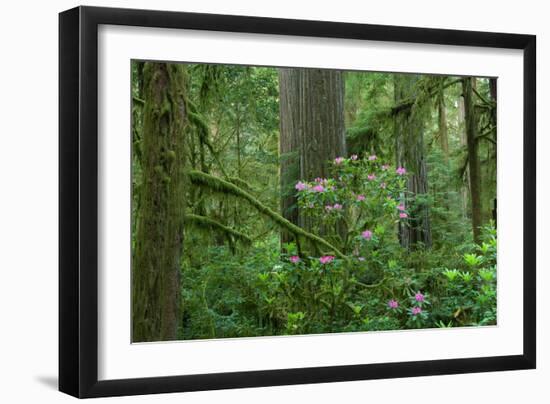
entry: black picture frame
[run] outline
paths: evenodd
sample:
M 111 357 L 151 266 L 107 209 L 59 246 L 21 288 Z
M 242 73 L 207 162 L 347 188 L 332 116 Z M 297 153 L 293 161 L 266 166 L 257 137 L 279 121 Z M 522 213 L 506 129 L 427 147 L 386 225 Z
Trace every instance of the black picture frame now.
M 79 398 L 283 385 L 495 371 L 536 368 L 536 216 L 536 162 L 536 36 L 528 35 L 417 28 L 317 21 L 109 8 L 77 7 L 59 14 L 59 328 L 59 390 Z M 523 109 L 524 180 L 523 195 L 524 206 L 523 255 L 523 355 L 472 358 L 289 369 L 98 381 L 98 89 L 98 28 L 100 24 L 301 36 L 497 48 L 523 49 L 524 70 Z

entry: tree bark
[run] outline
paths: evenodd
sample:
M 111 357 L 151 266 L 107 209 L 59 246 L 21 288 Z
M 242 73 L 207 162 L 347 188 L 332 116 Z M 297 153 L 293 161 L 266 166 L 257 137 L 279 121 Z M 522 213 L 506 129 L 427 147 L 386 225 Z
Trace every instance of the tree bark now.
M 407 186 L 408 197 L 402 196 L 409 202 L 413 202 L 414 209 L 410 211 L 410 219 L 406 222 L 400 222 L 398 228 L 400 242 L 403 247 L 410 248 L 416 247 L 420 243 L 425 247 L 431 247 L 432 242 L 429 206 L 425 203 L 420 201 L 418 197 L 428 194 L 428 181 L 424 145 L 424 129 L 422 119 L 419 115 L 418 106 L 412 105 L 411 107 L 402 109 L 395 113 L 394 122 L 394 133 L 396 145 L 396 162 L 398 166 L 405 167 L 409 173 L 409 178 Z M 414 99 L 416 95 L 415 85 L 419 77 L 415 75 L 395 75 L 394 82 L 394 93 L 396 106 L 402 104 L 404 100 Z
M 490 78 L 489 81 L 490 92 L 492 101 L 497 102 L 497 79 L 495 78 Z
M 497 79 L 492 77 L 489 81 L 491 99 L 497 104 Z M 497 201 L 496 196 L 493 200 L 492 212 L 491 216 L 493 220 L 496 228 L 497 224 Z M 497 127 L 497 110 L 496 106 L 492 112 L 492 120 L 495 127 Z M 497 159 L 497 149 L 495 146 L 495 162 Z M 495 140 L 497 137 L 498 133 L 495 129 Z M 495 175 L 496 177 L 496 172 Z
M 279 87 L 280 129 L 279 145 L 280 165 L 281 209 L 282 216 L 291 222 L 298 225 L 298 209 L 294 186 L 300 175 L 299 137 L 298 130 L 298 117 L 299 113 L 298 106 L 298 100 L 300 92 L 298 76 L 296 69 L 279 69 Z M 281 243 L 287 243 L 292 240 L 292 235 L 286 230 L 281 230 Z
M 176 339 L 179 316 L 180 294 L 180 262 L 183 240 L 186 179 L 184 174 L 185 158 L 186 109 L 185 104 L 185 67 L 177 64 L 154 63 L 146 62 L 143 70 L 144 86 L 143 142 L 141 163 L 143 179 L 139 192 L 141 204 L 137 213 L 137 223 L 135 243 L 132 260 L 132 342 L 140 342 Z
M 458 101 L 459 105 L 457 117 L 458 119 L 458 125 L 460 133 L 460 146 L 467 149 L 467 139 L 466 134 L 465 115 L 464 98 L 462 94 Z M 469 171 L 466 165 L 464 176 L 466 177 L 466 181 L 461 178 L 461 185 L 460 187 L 462 207 L 462 218 L 468 218 L 469 206 Z
M 281 197 L 281 208 L 283 216 L 290 221 L 305 228 L 309 227 L 305 219 L 299 215 L 294 186 L 298 180 L 312 180 L 317 177 L 327 177 L 329 173 L 329 161 L 339 156 L 345 156 L 346 151 L 344 115 L 344 82 L 342 72 L 333 70 L 290 68 L 279 70 L 280 104 L 280 149 L 281 165 L 280 172 L 282 199 Z M 282 242 L 289 241 L 289 234 L 282 232 Z
M 462 83 L 464 100 L 465 120 L 465 133 L 466 131 L 469 171 L 472 220 L 472 226 L 474 241 L 478 243 L 480 234 L 480 227 L 482 223 L 481 188 L 480 167 L 478 155 L 477 134 L 477 120 L 475 114 L 473 91 L 474 82 L 475 78 L 469 77 L 463 79 Z
M 437 102 L 438 102 L 438 122 L 439 136 L 440 146 L 444 156 L 446 164 L 447 162 L 448 164 L 449 154 L 448 135 L 447 126 L 446 105 L 445 107 L 444 91 L 442 87 L 439 91 Z

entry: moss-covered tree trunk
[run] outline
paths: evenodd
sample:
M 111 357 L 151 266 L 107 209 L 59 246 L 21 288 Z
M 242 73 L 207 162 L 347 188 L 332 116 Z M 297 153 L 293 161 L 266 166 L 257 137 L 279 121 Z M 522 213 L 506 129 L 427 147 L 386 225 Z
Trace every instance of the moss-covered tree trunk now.
M 346 151 L 344 115 L 344 82 L 342 72 L 333 70 L 292 68 L 293 69 L 279 69 L 280 104 L 280 123 L 281 187 L 282 194 L 281 207 L 283 216 L 293 223 L 306 228 L 310 227 L 305 218 L 300 216 L 297 205 L 294 186 L 299 179 L 312 180 L 317 177 L 327 177 L 329 173 L 329 161 L 339 156 L 345 156 Z M 288 240 L 288 233 L 282 233 L 283 242 Z
M 414 104 L 410 107 L 401 109 L 395 113 L 394 122 L 394 129 L 396 157 L 397 166 L 405 167 L 409 173 L 407 188 L 408 195 L 404 197 L 410 216 L 409 220 L 399 222 L 398 232 L 401 245 L 407 248 L 411 248 L 421 244 L 425 247 L 430 247 L 432 243 L 429 207 L 425 200 L 428 192 L 428 178 L 425 158 L 423 118 L 420 106 Z M 395 75 L 394 84 L 395 105 L 401 105 L 406 101 L 416 98 L 415 84 L 419 80 L 417 75 Z
M 445 159 L 445 162 L 448 163 L 449 157 L 448 131 L 447 128 L 447 120 L 445 100 L 445 96 L 442 84 L 437 95 L 438 115 L 438 119 L 439 143 Z
M 470 189 L 472 220 L 472 226 L 474 241 L 479 242 L 480 228 L 482 224 L 481 185 L 481 179 L 479 159 L 478 155 L 477 132 L 477 120 L 475 115 L 475 111 L 473 87 L 475 78 L 469 77 L 462 80 L 463 95 L 464 99 L 465 123 L 465 130 L 467 142 L 469 176 L 470 182 Z
M 489 81 L 489 88 L 491 100 L 492 101 L 496 104 L 497 102 L 497 79 L 495 78 L 490 78 Z M 495 107 L 491 112 L 492 121 L 496 128 L 497 122 L 497 108 Z
M 297 203 L 294 186 L 300 175 L 299 137 L 298 134 L 298 107 L 299 87 L 298 74 L 296 74 L 295 69 L 279 69 L 280 117 L 280 132 L 279 143 L 280 165 L 281 209 L 282 215 L 291 222 L 298 225 L 298 212 Z M 285 229 L 281 229 L 281 243 L 292 241 L 292 235 Z
M 469 174 L 467 164 L 464 167 L 464 172 L 460 179 L 461 207 L 462 213 L 462 217 L 466 220 L 469 216 Z M 460 144 L 461 148 L 467 149 L 467 139 L 466 134 L 465 115 L 464 98 L 462 94 L 458 100 L 458 104 L 457 125 L 459 129 L 460 139 Z
M 184 65 L 146 62 L 143 70 L 144 98 L 142 142 L 142 183 L 140 189 L 140 205 L 137 214 L 137 224 L 132 263 L 132 312 L 133 342 L 140 342 L 176 339 L 179 315 L 180 295 L 180 262 L 183 240 L 186 178 L 184 171 L 186 158 L 185 143 L 186 124 L 185 91 L 185 69 Z
M 489 81 L 489 84 L 491 100 L 496 104 L 497 102 L 497 79 L 492 77 Z M 491 217 L 495 224 L 496 227 L 497 223 L 497 201 L 496 195 L 492 202 L 493 204 L 492 208 Z M 498 134 L 496 129 L 497 125 L 497 110 L 496 105 L 492 111 L 491 115 L 493 124 L 495 128 L 495 142 Z M 497 161 L 497 149 L 495 146 L 494 153 L 494 160 Z M 496 179 L 496 170 L 494 173 Z M 495 171 L 496 169 L 496 163 L 495 165 Z

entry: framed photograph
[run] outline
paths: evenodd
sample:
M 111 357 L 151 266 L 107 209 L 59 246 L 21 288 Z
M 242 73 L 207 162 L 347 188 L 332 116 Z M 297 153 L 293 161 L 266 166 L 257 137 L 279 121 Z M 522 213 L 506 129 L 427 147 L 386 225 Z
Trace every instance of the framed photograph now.
M 59 390 L 79 398 L 511 370 L 536 368 L 535 318 L 535 99 L 536 38 L 528 35 L 141 10 L 78 7 L 59 14 L 60 255 Z

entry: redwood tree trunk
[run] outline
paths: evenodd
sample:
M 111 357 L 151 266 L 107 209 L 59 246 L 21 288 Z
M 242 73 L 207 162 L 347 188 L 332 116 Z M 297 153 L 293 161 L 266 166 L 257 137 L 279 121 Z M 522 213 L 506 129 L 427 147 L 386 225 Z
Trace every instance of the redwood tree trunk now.
M 136 234 L 132 260 L 132 342 L 140 342 L 176 339 L 179 315 L 180 293 L 180 263 L 183 239 L 183 213 L 185 206 L 185 140 L 186 112 L 184 99 L 185 89 L 185 67 L 177 64 L 154 63 L 146 62 L 143 70 L 144 88 L 144 106 L 142 140 L 142 183 L 139 190 L 141 203 L 136 215 L 137 221 Z
M 344 116 L 344 82 L 342 72 L 333 70 L 292 68 L 279 70 L 280 104 L 280 124 L 281 188 L 282 194 L 281 207 L 283 216 L 292 222 L 306 228 L 308 224 L 305 219 L 299 215 L 296 202 L 294 186 L 299 179 L 312 180 L 317 177 L 325 177 L 329 175 L 328 162 L 339 156 L 345 156 L 346 150 Z M 290 235 L 282 233 L 282 241 L 287 241 Z
M 473 95 L 474 78 L 469 77 L 462 80 L 463 94 L 464 98 L 465 120 L 465 129 L 467 141 L 467 148 L 468 154 L 471 204 L 473 237 L 475 242 L 479 242 L 480 228 L 482 221 L 481 190 L 480 167 L 478 155 L 477 134 L 477 122 L 475 114 L 474 98 Z
M 407 186 L 408 195 L 403 196 L 411 216 L 407 222 L 400 222 L 398 230 L 401 246 L 411 248 L 421 243 L 426 247 L 430 247 L 432 243 L 429 207 L 423 200 L 422 196 L 428 194 L 428 181 L 424 145 L 424 127 L 417 106 L 413 106 L 401 109 L 395 114 L 394 125 L 396 148 L 396 165 L 405 167 L 409 173 L 409 180 Z M 395 104 L 399 105 L 415 97 L 415 84 L 419 77 L 415 75 L 396 75 L 394 80 Z

